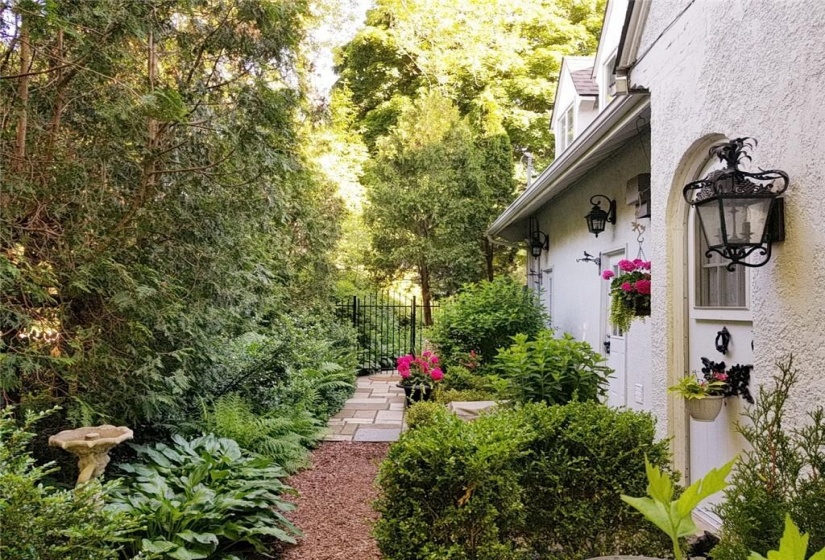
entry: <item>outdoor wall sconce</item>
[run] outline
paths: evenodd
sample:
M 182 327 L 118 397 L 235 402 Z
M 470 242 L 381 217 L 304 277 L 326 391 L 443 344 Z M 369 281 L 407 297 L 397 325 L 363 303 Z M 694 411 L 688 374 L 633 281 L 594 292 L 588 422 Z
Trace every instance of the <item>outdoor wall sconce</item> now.
M 531 255 L 536 258 L 540 257 L 543 250 L 549 250 L 549 236 L 537 229 L 532 232 L 529 244 Z
M 749 267 L 761 267 L 770 260 L 772 242 L 784 241 L 784 199 L 778 198 L 787 188 L 789 180 L 788 174 L 780 170 L 761 170 L 757 173 L 749 173 L 739 169 L 740 162 L 744 159 L 752 160 L 745 150 L 756 146 L 756 140 L 751 138 L 738 138 L 726 143 L 712 147 L 709 153 L 727 164 L 724 169 L 711 172 L 703 179 L 687 184 L 683 190 L 684 199 L 696 209 L 707 246 L 706 257 L 710 257 L 714 252 L 731 261 L 726 268 L 731 272 L 737 264 Z M 765 258 L 757 262 L 745 261 L 754 251 Z
M 594 195 L 589 201 L 593 205 L 590 211 L 585 217 L 589 232 L 595 234 L 596 237 L 604 231 L 607 223 L 615 224 L 616 220 L 616 201 L 611 199 L 604 195 Z M 598 200 L 600 198 L 607 200 L 608 210 L 602 209 Z

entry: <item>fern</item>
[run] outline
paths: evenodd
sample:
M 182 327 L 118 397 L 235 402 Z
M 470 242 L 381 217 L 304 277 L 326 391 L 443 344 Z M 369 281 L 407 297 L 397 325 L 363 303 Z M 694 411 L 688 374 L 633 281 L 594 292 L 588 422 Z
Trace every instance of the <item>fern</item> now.
M 256 415 L 249 403 L 237 394 L 232 393 L 221 397 L 209 407 L 204 407 L 202 422 L 204 431 L 214 433 L 221 437 L 233 439 L 243 448 L 271 459 L 286 471 L 292 473 L 307 465 L 307 449 L 315 444 L 321 437 L 322 423 L 305 410 L 297 408 L 281 408 L 266 415 Z

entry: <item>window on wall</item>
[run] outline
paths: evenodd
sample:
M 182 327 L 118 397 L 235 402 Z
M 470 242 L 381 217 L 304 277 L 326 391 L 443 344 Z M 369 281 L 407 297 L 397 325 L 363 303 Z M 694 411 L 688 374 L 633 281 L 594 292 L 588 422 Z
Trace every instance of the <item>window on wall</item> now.
M 696 257 L 697 266 L 696 299 L 696 307 L 727 308 L 747 308 L 747 295 L 746 291 L 747 273 L 745 268 L 741 266 L 736 266 L 733 271 L 728 271 L 726 267 L 730 261 L 724 259 L 712 252 L 710 257 L 706 257 L 707 245 L 701 231 L 695 231 L 696 241 L 695 246 L 700 249 Z M 697 220 L 696 227 L 700 227 Z
M 557 140 L 559 142 L 561 150 L 565 149 L 572 143 L 574 136 L 574 107 L 572 104 L 562 115 L 559 121 Z

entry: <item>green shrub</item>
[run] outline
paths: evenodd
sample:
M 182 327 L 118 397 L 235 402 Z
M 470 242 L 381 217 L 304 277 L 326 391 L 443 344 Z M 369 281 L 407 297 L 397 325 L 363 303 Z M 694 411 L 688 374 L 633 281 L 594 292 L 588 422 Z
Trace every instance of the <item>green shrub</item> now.
M 585 342 L 575 340 L 569 333 L 560 339 L 554 338 L 552 331 L 544 330 L 532 342 L 523 333 L 513 337 L 514 344 L 498 354 L 495 362 L 504 378 L 510 381 L 510 396 L 518 402 L 544 402 L 548 404 L 563 404 L 572 400 L 589 401 L 597 400 L 605 394 L 608 378 L 613 370 L 600 364 L 605 360 Z
M 213 433 L 220 437 L 234 440 L 245 450 L 267 457 L 291 474 L 308 465 L 308 448 L 313 447 L 322 435 L 322 424 L 308 412 L 300 408 L 289 409 L 285 407 L 266 415 L 259 415 L 252 411 L 251 407 L 243 398 L 236 394 L 230 394 L 220 398 L 209 407 L 205 407 L 202 418 L 202 428 L 205 433 Z
M 380 466 L 378 480 L 382 492 L 375 506 L 381 514 L 374 531 L 380 549 L 387 560 L 453 559 L 502 560 L 515 557 L 518 545 L 513 538 L 523 523 L 522 493 L 515 468 L 530 434 L 523 426 L 491 421 L 486 417 L 469 424 L 448 413 L 431 423 L 403 433 L 399 442 L 391 446 L 387 459 Z
M 737 429 L 748 444 L 735 468 L 723 502 L 715 511 L 723 520 L 721 542 L 711 551 L 716 560 L 747 560 L 751 551 L 764 555 L 770 550 L 777 548 L 784 529 L 785 518 L 789 514 L 798 524 L 800 529 L 810 535 L 811 549 L 818 550 L 825 547 L 825 486 L 820 473 L 825 472 L 825 455 L 821 452 L 825 441 L 825 415 L 821 407 L 809 413 L 810 423 L 798 430 L 789 430 L 783 427 L 786 405 L 791 390 L 797 381 L 797 374 L 791 357 L 777 364 L 779 371 L 774 377 L 773 388 L 760 387 L 756 403 L 742 412 L 747 421 L 738 424 Z
M 503 422 L 509 418 L 526 423 L 536 435 L 529 443 L 528 452 L 519 468 L 524 495 L 531 497 L 525 504 L 525 538 L 541 557 L 576 559 L 617 554 L 637 554 L 662 557 L 670 548 L 668 538 L 620 499 L 621 494 L 642 495 L 647 489 L 645 457 L 655 466 L 668 470 L 669 453 L 666 441 L 655 442 L 655 421 L 650 414 L 610 408 L 591 402 L 574 402 L 563 406 L 529 405 L 513 412 L 504 412 Z
M 498 400 L 500 397 L 499 393 L 490 390 L 478 389 L 469 389 L 463 390 L 447 389 L 445 390 L 438 390 L 435 394 L 435 398 L 438 403 L 446 404 L 457 401 L 483 401 Z
M 174 436 L 175 446 L 158 444 L 153 447 L 134 446 L 145 462 L 120 465 L 120 469 L 129 474 L 124 480 L 125 484 L 113 496 L 110 508 L 139 518 L 143 527 L 131 544 L 134 551 L 140 550 L 167 558 L 218 558 L 238 548 L 253 547 L 260 552 L 267 552 L 265 540 L 273 538 L 292 543 L 299 531 L 281 514 L 294 508 L 281 498 L 281 494 L 292 490 L 281 481 L 284 471 L 267 458 L 245 455 L 236 442 L 209 435 L 187 441 L 179 436 Z
M 443 405 L 436 402 L 426 401 L 418 401 L 408 408 L 405 414 L 405 420 L 409 429 L 414 429 L 423 426 L 429 425 L 439 420 L 445 415 L 449 413 Z
M 47 486 L 43 478 L 53 471 L 52 465 L 36 466 L 27 448 L 35 434 L 29 431 L 34 423 L 47 414 L 28 414 L 21 428 L 16 425 L 10 408 L 0 412 L 0 558 L 20 560 L 116 560 L 124 535 L 135 528 L 135 522 L 124 515 L 99 508 L 106 489 L 95 481 L 83 485 L 75 490 L 57 489 Z
M 669 540 L 619 499 L 622 493 L 644 493 L 646 487 L 645 456 L 655 465 L 665 468 L 668 460 L 667 442 L 654 442 L 654 422 L 651 415 L 611 409 L 592 402 L 550 407 L 542 403 L 498 410 L 468 424 L 451 415 L 433 416 L 432 421 L 405 433 L 381 466 L 378 480 L 382 493 L 376 506 L 381 515 L 374 531 L 380 548 L 389 560 L 401 560 L 455 558 L 459 559 L 543 558 L 574 559 L 613 554 L 660 555 L 668 550 Z
M 491 362 L 499 348 L 509 345 L 511 337 L 522 332 L 531 338 L 544 328 L 546 317 L 545 312 L 535 293 L 506 277 L 500 277 L 493 281 L 467 285 L 462 292 L 443 302 L 434 319 L 434 324 L 428 334 L 428 339 L 438 348 L 439 354 L 449 365 L 457 364 L 459 355 L 475 350 L 483 364 Z

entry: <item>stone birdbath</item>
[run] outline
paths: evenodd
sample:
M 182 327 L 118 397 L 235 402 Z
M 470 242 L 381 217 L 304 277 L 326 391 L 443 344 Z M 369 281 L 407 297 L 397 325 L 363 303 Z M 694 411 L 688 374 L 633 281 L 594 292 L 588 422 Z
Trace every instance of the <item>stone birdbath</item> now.
M 101 476 L 110 460 L 109 451 L 118 444 L 133 438 L 133 431 L 125 426 L 118 427 L 111 425 L 102 425 L 100 426 L 86 427 L 70 430 L 66 430 L 50 437 L 48 442 L 50 446 L 59 447 L 73 454 L 78 456 L 79 475 L 77 481 L 77 485 L 87 482 L 92 478 Z

